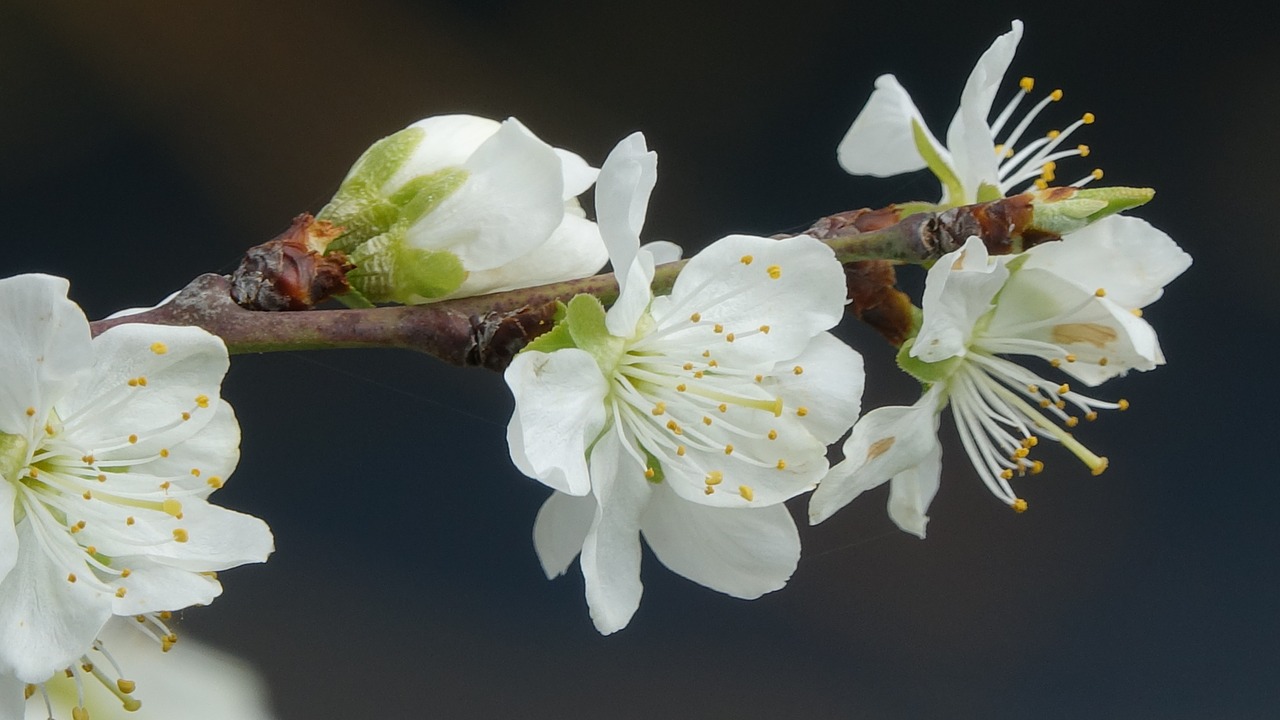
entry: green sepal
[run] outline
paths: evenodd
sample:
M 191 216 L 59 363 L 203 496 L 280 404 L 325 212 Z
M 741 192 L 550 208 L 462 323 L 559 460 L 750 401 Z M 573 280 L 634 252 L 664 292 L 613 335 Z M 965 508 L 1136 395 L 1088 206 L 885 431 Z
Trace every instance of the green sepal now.
M 564 303 L 557 301 L 557 307 L 554 319 L 554 325 L 551 330 L 539 336 L 529 343 L 520 351 L 536 351 L 548 353 L 558 350 L 577 347 L 574 343 L 567 324 L 563 321 L 567 314 L 567 309 Z
M 979 185 L 977 193 L 976 202 L 980 203 L 998 200 L 1004 197 L 999 187 L 984 182 Z
M 665 477 L 661 464 L 655 455 L 645 449 L 641 448 L 646 456 L 646 467 L 652 469 L 654 473 L 652 477 L 647 477 L 648 482 L 656 485 L 660 484 L 664 481 Z
M 938 204 L 922 201 L 909 201 L 902 203 L 898 203 L 894 206 L 897 210 L 901 219 L 905 219 L 913 215 L 926 212 L 936 212 L 944 208 Z
M 404 225 L 398 225 L 389 232 L 376 236 L 355 249 L 350 257 L 357 267 L 347 274 L 347 278 L 353 288 L 373 302 L 413 303 L 444 296 L 458 289 L 469 275 L 456 254 L 443 250 L 430 250 L 409 246 L 404 237 Z
M 27 439 L 21 435 L 11 434 L 0 432 L 0 481 L 17 482 L 19 470 L 24 466 L 29 448 Z
M 914 337 L 904 342 L 897 355 L 896 362 L 902 370 L 921 382 L 930 384 L 947 380 L 965 360 L 961 355 L 937 362 L 930 363 L 911 356 L 910 350 L 915 341 Z
M 947 195 L 951 199 L 953 204 L 962 204 L 964 200 L 964 192 L 963 185 L 953 170 L 930 143 L 925 129 L 919 122 L 912 118 L 912 129 L 913 139 L 917 150 L 925 161 L 928 168 L 938 179 L 947 191 Z
M 356 309 L 372 308 L 376 305 L 353 287 L 349 287 L 347 291 L 334 297 L 349 308 Z
M 1058 235 L 1063 235 L 1080 229 L 1110 215 L 1145 204 L 1154 196 L 1154 190 L 1147 188 L 1112 187 L 1108 188 L 1088 188 L 1077 190 L 1068 197 L 1055 198 L 1054 194 L 1059 190 L 1050 190 L 1036 197 L 1033 203 L 1033 216 L 1031 228 Z
M 426 134 L 423 129 L 410 127 L 379 140 L 367 149 L 356 162 L 344 180 L 335 198 L 351 193 L 362 194 L 366 192 L 378 193 L 401 168 L 424 138 Z
M 606 375 L 610 375 L 621 357 L 624 346 L 624 340 L 609 333 L 606 324 L 606 311 L 599 299 L 590 294 L 580 294 L 573 297 L 567 305 L 564 323 L 568 328 L 575 346 L 591 354 Z
M 1091 188 L 1080 189 L 1075 197 L 1103 201 L 1106 205 L 1088 217 L 1089 222 L 1094 222 L 1104 217 L 1143 205 L 1153 199 L 1155 192 L 1152 188 L 1107 187 Z

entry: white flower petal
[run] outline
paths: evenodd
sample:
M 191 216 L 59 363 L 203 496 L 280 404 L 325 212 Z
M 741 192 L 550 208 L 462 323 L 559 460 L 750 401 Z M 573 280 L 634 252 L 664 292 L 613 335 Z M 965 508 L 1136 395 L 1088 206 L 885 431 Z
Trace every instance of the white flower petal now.
M 867 414 L 856 424 L 843 449 L 845 460 L 833 467 L 811 496 L 809 510 L 811 525 L 822 522 L 865 491 L 876 487 L 906 471 L 928 461 L 937 446 L 938 403 L 942 392 L 940 386 L 936 386 L 910 407 L 892 406 L 879 408 Z
M 65 568 L 49 561 L 41 547 L 44 540 L 36 535 L 30 519 L 18 524 L 20 550 L 17 564 L 0 584 L 0 675 L 11 674 L 26 682 L 35 683 L 44 681 L 53 673 L 67 667 L 89 650 L 94 638 L 112 613 L 108 598 L 88 582 L 69 582 Z
M 891 480 L 888 507 L 888 515 L 900 529 L 924 540 L 928 521 L 927 511 L 940 486 L 942 447 L 935 442 L 918 464 L 909 467 L 894 475 Z
M 237 466 L 239 458 L 240 429 L 233 410 L 225 401 L 220 400 L 211 407 L 213 413 L 198 433 L 168 448 L 169 457 L 157 457 L 133 468 L 134 474 L 145 474 L 157 479 L 149 483 L 158 490 L 158 478 L 177 478 L 169 481 L 175 490 L 196 492 L 198 496 L 205 497 L 214 490 L 224 485 Z M 105 484 L 115 487 L 120 478 L 112 475 Z
M 582 194 L 594 184 L 599 173 L 597 169 L 592 167 L 580 156 L 570 151 L 560 148 L 555 148 L 555 152 L 561 160 L 564 186 L 563 196 L 564 200 L 568 201 Z
M 123 309 L 107 316 L 105 319 L 113 319 L 135 315 L 150 311 L 160 307 L 175 299 L 181 291 L 175 291 L 167 296 L 155 305 L 150 307 L 130 308 Z
M 522 471 L 556 490 L 574 495 L 586 495 L 592 488 L 585 451 L 599 434 L 605 422 L 604 400 L 608 391 L 606 382 L 593 357 L 584 351 L 570 348 L 550 353 L 527 351 L 517 355 L 503 375 L 515 398 L 513 421 L 517 418 L 523 436 L 519 455 L 513 450 L 513 460 Z
M 417 176 L 428 175 L 448 167 L 462 166 L 477 149 L 499 131 L 501 123 L 492 119 L 463 114 L 430 117 L 413 123 L 409 127 L 424 130 L 422 139 L 399 170 L 394 174 L 382 189 L 382 195 L 390 195 Z
M 920 113 L 908 94 L 893 75 L 883 75 L 876 79 L 874 91 L 838 146 L 837 157 L 841 166 L 850 174 L 888 177 L 925 168 L 926 162 L 916 146 L 912 126 L 913 122 L 919 125 L 933 149 L 945 160 L 949 160 L 949 153 L 930 133 Z
M 609 259 L 596 224 L 582 217 L 580 209 L 574 214 L 567 211 L 561 223 L 544 243 L 530 252 L 504 265 L 492 269 L 472 272 L 458 289 L 446 297 L 469 297 L 519 288 L 535 286 L 591 276 L 600 270 Z
M 960 105 L 947 131 L 947 145 L 954 157 L 954 167 L 968 197 L 949 199 L 953 202 L 974 202 L 979 185 L 983 182 L 998 187 L 998 157 L 988 121 L 995 96 L 1012 60 L 1022 35 L 1023 27 L 1020 21 L 1014 20 L 1010 31 L 998 37 L 978 61 L 970 75 L 962 93 Z
M 659 560 L 671 570 L 706 587 L 743 599 L 752 599 L 783 587 L 794 571 L 800 555 L 800 542 L 795 524 L 785 505 L 743 509 L 711 508 L 686 502 L 669 489 L 660 488 L 655 491 L 641 522 L 643 534 Z
M 16 720 L 24 716 L 24 702 L 25 683 L 15 677 L 5 674 L 0 674 L 0 717 Z M 32 717 L 28 713 L 25 717 Z
M 992 300 L 1000 290 L 1010 273 L 1004 264 L 990 258 L 982 241 L 975 236 L 968 239 L 962 249 L 943 255 L 928 272 L 922 305 L 924 314 L 921 328 L 910 350 L 910 356 L 932 363 L 964 355 L 978 319 L 991 309 Z
M 858 418 L 864 383 L 863 361 L 859 353 L 829 333 L 818 334 L 799 356 L 780 364 L 775 375 L 762 384 L 767 389 L 774 389 L 793 406 L 804 406 L 807 410 L 803 426 L 824 444 L 834 444 L 853 424 Z
M 711 347 L 711 355 L 739 364 L 767 365 L 799 355 L 813 337 L 837 324 L 842 319 L 847 291 L 843 269 L 828 246 L 806 234 L 780 240 L 733 234 L 716 242 L 690 259 L 676 280 L 668 300 L 653 305 L 653 316 L 661 328 L 688 322 L 688 328 L 668 335 L 667 342 Z M 701 324 L 689 323 L 691 313 L 699 313 Z M 711 334 L 712 324 L 721 324 L 723 333 Z
M 467 159 L 463 166 L 470 174 L 464 183 L 406 231 L 406 238 L 411 246 L 433 250 L 447 249 L 456 254 L 469 271 L 487 270 L 503 265 L 541 245 L 560 224 L 564 214 L 563 177 L 560 159 L 551 147 L 537 138 L 515 119 L 509 119 Z
M 638 132 L 622 140 L 609 154 L 602 166 L 596 183 L 595 196 L 597 219 L 601 235 L 608 249 L 610 260 L 620 284 L 625 283 L 625 276 L 639 247 L 639 237 L 642 230 L 650 196 L 657 180 L 657 154 L 648 150 L 643 134 Z
M 653 297 L 650 288 L 655 269 L 653 259 L 647 250 L 642 250 L 633 256 L 631 264 L 623 275 L 618 276 L 621 293 L 606 315 L 606 327 L 610 333 L 616 337 L 626 338 L 634 335 L 639 320 L 649 309 Z
M 205 502 L 185 502 L 182 519 L 174 521 L 175 525 L 185 531 L 186 541 L 164 543 L 150 549 L 146 555 L 156 562 L 193 572 L 218 571 L 249 563 L 264 562 L 274 549 L 273 536 L 266 524 L 260 519 Z
M 1191 265 L 1191 257 L 1181 250 L 1168 235 L 1139 218 L 1115 215 L 1105 218 L 1067 236 L 1062 241 L 1042 244 L 1028 251 L 1023 269 L 1043 268 L 1069 280 L 1089 291 L 1104 288 L 1108 299 L 1128 309 L 1141 308 L 1157 300 L 1163 294 L 1163 288 Z
M 19 544 L 16 527 L 9 519 L 15 517 L 15 511 L 16 489 L 12 481 L 0 476 L 0 583 L 13 568 L 16 563 L 19 552 Z
M 582 548 L 596 514 L 597 504 L 593 495 L 578 497 L 555 491 L 542 505 L 536 517 L 533 533 L 534 546 L 541 565 L 548 579 L 553 579 L 565 573 Z
M 0 280 L 0 366 L 4 371 L 0 373 L 0 432 L 27 436 L 34 418 L 44 418 L 49 407 L 61 397 L 74 382 L 77 375 L 90 367 L 92 355 L 88 322 L 79 306 L 67 299 L 69 284 L 65 279 L 39 274 L 28 274 Z M 29 415 L 28 408 L 35 412 Z
M 221 583 L 207 575 L 153 563 L 143 557 L 123 557 L 115 559 L 121 567 L 130 567 L 130 577 L 115 584 L 126 589 L 125 597 L 115 597 L 112 601 L 113 614 L 127 617 L 151 612 L 172 611 L 196 605 L 208 605 L 222 593 Z
M 69 439 L 100 459 L 115 458 L 127 459 L 149 457 L 200 432 L 216 411 L 210 407 L 217 399 L 221 381 L 229 366 L 227 350 L 221 339 L 199 328 L 135 324 L 114 326 L 92 341 L 93 371 L 56 405 Z M 181 421 L 183 411 L 191 415 L 190 421 Z M 132 443 L 124 440 L 136 435 Z M 214 442 L 226 438 L 207 438 Z
M 580 561 L 586 585 L 586 596 L 593 622 L 600 633 L 610 634 L 625 627 L 638 607 L 642 591 L 640 576 L 641 549 L 639 533 L 641 516 L 649 501 L 652 486 L 644 479 L 641 468 L 623 449 L 617 432 L 611 428 L 598 441 L 591 454 L 591 474 L 595 493 L 599 504 L 590 530 L 583 544 Z
M 679 261 L 683 256 L 683 248 L 679 245 L 675 243 L 667 241 L 655 241 L 641 245 L 641 249 L 648 251 L 653 256 L 655 264 L 664 264 Z

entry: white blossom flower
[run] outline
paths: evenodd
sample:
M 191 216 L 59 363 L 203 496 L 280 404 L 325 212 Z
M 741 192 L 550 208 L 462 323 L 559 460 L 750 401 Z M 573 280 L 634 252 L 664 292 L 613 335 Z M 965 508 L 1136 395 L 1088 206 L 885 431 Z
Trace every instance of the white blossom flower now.
M 91 654 L 97 666 L 128 668 L 129 676 L 126 687 L 136 686 L 140 708 L 127 711 L 115 695 L 97 683 L 76 683 L 77 678 L 60 674 L 40 688 L 34 688 L 25 705 L 25 720 L 45 720 L 49 717 L 72 717 L 76 708 L 83 708 L 93 720 L 269 720 L 274 716 L 269 707 L 265 684 L 245 661 L 186 637 L 167 654 L 162 653 L 152 640 L 132 628 L 137 625 L 130 619 L 112 619 L 101 633 L 101 644 L 106 651 Z M 20 704 L 9 714 L 2 714 L 6 706 L 0 702 L 0 716 L 17 718 L 24 716 Z M 7 698 L 11 694 L 20 700 L 26 689 L 19 686 L 15 692 L 7 688 L 0 688 Z
M 845 299 L 844 272 L 829 248 L 806 235 L 781 241 L 738 235 L 721 239 L 687 262 L 669 296 L 654 297 L 650 289 L 654 268 L 650 251 L 637 247 L 648 198 L 656 176 L 656 160 L 638 133 L 620 143 L 603 166 L 597 188 L 599 223 L 621 282 L 620 297 L 607 313 L 595 298 L 581 295 L 568 304 L 566 318 L 517 357 L 505 374 L 517 402 L 508 433 L 512 459 L 523 472 L 557 490 L 538 514 L 534 533 L 535 547 L 549 579 L 564 573 L 579 551 L 589 607 L 597 629 L 607 634 L 626 626 L 640 602 L 641 533 L 663 565 L 699 583 L 739 598 L 754 598 L 785 585 L 799 558 L 798 534 L 783 501 L 812 488 L 827 470 L 826 446 L 840 438 L 857 416 L 863 378 L 860 356 L 825 331 L 841 319 Z
M 418 303 L 542 284 L 592 275 L 603 266 L 608 257 L 595 223 L 587 220 L 576 197 L 593 185 L 597 171 L 574 153 L 545 144 L 514 118 L 501 122 L 466 114 L 426 118 L 376 143 L 355 164 L 332 201 L 318 216 L 347 229 L 329 248 L 344 251 L 358 267 L 347 276 L 355 288 L 370 300 Z
M 138 616 L 163 646 L 174 641 L 160 613 L 211 602 L 222 590 L 213 572 L 265 559 L 272 549 L 272 534 L 261 520 L 212 505 L 206 499 L 232 472 L 238 460 L 239 429 L 231 407 L 217 396 L 229 361 L 222 340 L 198 328 L 122 324 L 92 339 L 85 315 L 67 298 L 67 281 L 43 275 L 26 275 L 0 280 L 0 506 L 7 521 L 0 523 L 0 676 L 38 684 L 57 671 L 78 666 L 111 615 Z
M 1165 286 L 1187 268 L 1191 260 L 1167 235 L 1137 218 L 1110 216 L 1061 241 L 1044 244 L 1018 256 L 991 258 L 979 238 L 970 238 L 963 248 L 942 257 L 929 271 L 923 302 L 923 322 L 917 336 L 902 348 L 900 365 L 930 387 L 914 406 L 875 409 L 858 421 L 844 447 L 845 460 L 834 467 L 810 500 L 810 522 L 821 522 L 862 492 L 891 480 L 889 516 L 905 531 L 924 537 L 928 506 L 937 490 L 942 452 L 936 436 L 939 413 L 949 404 L 964 448 L 982 480 L 996 497 L 1020 512 L 1027 506 L 1009 484 L 1015 475 L 1040 472 L 1044 464 L 1027 456 L 1041 438 L 1058 442 L 1099 475 L 1109 461 L 1091 452 L 1066 429 L 1096 418 L 1098 409 L 1127 409 L 1127 401 L 1107 402 L 1074 391 L 1068 382 L 1053 381 L 1002 356 L 1026 355 L 1040 358 L 1089 387 L 1132 370 L 1150 370 L 1165 362 L 1154 331 L 1141 317 L 1141 309 L 1160 297 Z
M 1095 122 L 1093 113 L 1086 113 L 1066 127 L 1023 142 L 1032 123 L 1047 106 L 1063 97 L 1061 89 L 1051 91 L 1017 122 L 1013 118 L 1024 96 L 1034 91 L 1034 78 L 1022 77 L 1018 84 L 1020 89 L 994 120 L 989 120 L 998 90 L 1022 36 L 1022 22 L 1014 20 L 1010 31 L 1000 36 L 980 58 L 965 85 L 958 108 L 947 130 L 945 146 L 930 132 L 914 102 L 892 74 L 881 75 L 876 81 L 875 90 L 839 145 L 836 156 L 844 169 L 852 174 L 886 177 L 927 168 L 943 183 L 942 205 L 959 205 L 993 200 L 1029 185 L 1044 187 L 1055 180 L 1057 160 L 1090 154 L 1087 145 L 1065 146 L 1067 140 L 1080 126 Z M 1100 169 L 1071 184 L 1078 187 L 1102 176 Z

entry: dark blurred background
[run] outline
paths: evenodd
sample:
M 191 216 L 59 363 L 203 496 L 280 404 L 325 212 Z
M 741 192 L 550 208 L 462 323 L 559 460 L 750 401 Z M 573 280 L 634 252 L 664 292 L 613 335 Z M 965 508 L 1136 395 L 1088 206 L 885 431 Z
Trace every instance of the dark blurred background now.
M 644 603 L 627 630 L 604 639 L 590 625 L 577 566 L 555 583 L 543 579 L 529 540 L 534 515 L 547 492 L 509 466 L 502 430 L 511 405 L 501 377 L 401 352 L 297 353 L 237 358 L 224 388 L 244 427 L 243 463 L 219 501 L 266 518 L 278 536 L 272 562 L 222 574 L 228 591 L 213 607 L 186 611 L 180 628 L 252 660 L 268 678 L 280 718 L 698 717 L 905 718 L 1278 717 L 1280 708 L 1275 458 L 1277 394 L 1269 380 L 1277 332 L 1275 263 L 1280 55 L 1271 24 L 1237 6 L 1176 10 L 1164 4 L 782 2 L 760 11 L 740 2 L 552 3 L 509 1 L 306 0 L 77 3 L 9 0 L 0 5 L 0 276 L 35 270 L 66 276 L 89 317 L 155 301 L 203 271 L 230 271 L 244 249 L 279 233 L 295 213 L 320 208 L 364 146 L 420 117 L 454 111 L 521 119 L 549 143 L 574 149 L 598 165 L 616 140 L 639 128 L 662 159 L 645 235 L 699 247 L 731 231 L 779 232 L 835 211 L 936 195 L 932 178 L 854 179 L 838 168 L 833 151 L 881 72 L 895 72 L 941 134 L 975 58 L 1017 16 L 1028 30 L 1006 87 L 1025 74 L 1067 93 L 1044 122 L 1062 126 L 1087 109 L 1100 119 L 1080 136 L 1094 156 L 1059 166 L 1068 180 L 1101 165 L 1108 183 L 1157 187 L 1157 199 L 1137 213 L 1172 234 L 1196 263 L 1146 315 L 1160 331 L 1169 366 L 1109 384 L 1099 394 L 1133 401 L 1080 433 L 1112 466 L 1098 479 L 1064 453 L 1045 452 L 1050 471 L 1018 485 L 1032 511 L 1017 516 L 986 493 L 945 425 L 947 471 L 926 542 L 896 531 L 885 515 L 883 489 L 803 535 L 806 555 L 787 589 L 750 603 L 699 588 L 646 557 Z M 868 407 L 915 400 L 912 382 L 892 368 L 892 351 L 871 332 L 851 324 L 842 331 L 869 359 Z

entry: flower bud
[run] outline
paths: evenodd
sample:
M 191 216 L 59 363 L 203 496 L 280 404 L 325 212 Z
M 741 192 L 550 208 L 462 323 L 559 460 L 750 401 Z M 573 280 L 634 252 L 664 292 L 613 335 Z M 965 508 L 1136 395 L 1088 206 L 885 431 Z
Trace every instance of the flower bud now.
M 465 114 L 427 118 L 375 143 L 356 161 L 333 199 L 317 216 L 345 229 L 329 249 L 344 252 L 356 266 L 347 276 L 353 288 L 370 301 L 414 304 L 560 281 L 594 274 L 608 258 L 594 223 L 586 219 L 575 197 L 593 184 L 597 172 L 575 154 L 549 146 L 513 118 L 501 123 Z

